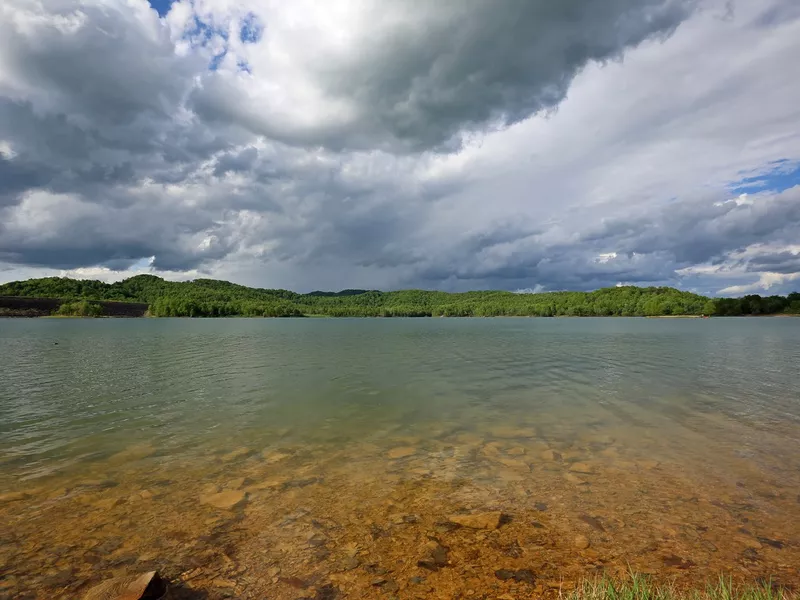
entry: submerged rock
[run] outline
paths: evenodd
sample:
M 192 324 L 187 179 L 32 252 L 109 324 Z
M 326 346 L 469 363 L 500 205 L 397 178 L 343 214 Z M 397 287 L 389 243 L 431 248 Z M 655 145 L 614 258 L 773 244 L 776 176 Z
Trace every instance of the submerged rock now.
M 777 549 L 783 549 L 785 545 L 784 542 L 764 537 L 757 537 L 758 541 L 762 543 Z
M 642 460 L 636 461 L 636 466 L 642 469 L 647 470 L 652 470 L 657 468 L 660 466 L 660 462 L 655 460 L 646 459 Z
M 114 497 L 112 498 L 104 498 L 95 502 L 94 505 L 98 508 L 102 510 L 109 510 L 115 507 L 123 502 L 123 499 L 119 497 Z
M 11 493 L 0 494 L 0 504 L 21 501 L 29 498 L 29 494 L 22 492 L 9 492 Z
M 290 458 L 292 454 L 271 449 L 262 451 L 262 457 L 267 464 L 274 464 Z
M 144 444 L 140 444 L 129 447 L 109 457 L 108 461 L 111 463 L 124 463 L 137 461 L 151 456 L 156 453 L 156 447 L 146 443 Z
M 245 447 L 241 447 L 232 451 L 221 456 L 220 459 L 224 462 L 232 462 L 236 460 L 244 457 L 250 454 L 251 450 Z
M 687 569 L 695 565 L 695 563 L 688 559 L 684 559 L 676 555 L 672 554 L 668 556 L 662 558 L 664 565 L 671 567 L 676 567 L 679 569 Z
M 417 562 L 417 566 L 433 571 L 437 571 L 442 568 L 448 565 L 448 548 L 435 541 L 432 541 L 427 544 L 428 554 Z
M 404 447 L 399 447 L 391 449 L 387 454 L 388 458 L 395 460 L 407 457 L 414 455 L 417 451 L 415 448 L 408 446 Z
M 535 576 L 532 571 L 525 569 L 515 570 L 503 569 L 495 570 L 495 576 L 502 581 L 511 580 L 532 584 L 535 582 Z
M 590 515 L 583 514 L 579 516 L 580 520 L 589 525 L 594 529 L 601 532 L 606 532 L 605 528 L 599 518 L 590 516 Z
M 340 561 L 338 567 L 342 571 L 350 571 L 355 569 L 360 566 L 360 562 L 357 558 L 353 557 L 346 557 Z
M 580 549 L 586 549 L 590 547 L 590 543 L 587 537 L 583 535 L 579 535 L 574 538 L 573 544 L 575 548 Z
M 106 581 L 90 589 L 82 600 L 158 600 L 165 597 L 167 590 L 167 582 L 155 570 L 139 575 L 117 577 Z
M 528 464 L 522 460 L 514 458 L 500 456 L 494 459 L 497 462 L 507 467 L 514 469 L 519 469 L 528 470 L 529 468 Z
M 326 584 L 316 589 L 315 595 L 311 598 L 304 598 L 299 600 L 335 600 L 338 596 L 339 590 L 331 584 Z
M 569 482 L 578 485 L 582 485 L 588 483 L 584 480 L 573 473 L 564 473 L 564 479 Z
M 84 480 L 75 486 L 78 489 L 82 489 L 103 490 L 113 488 L 119 484 L 116 481 L 108 479 L 96 479 L 94 480 Z
M 484 529 L 491 530 L 499 528 L 502 523 L 503 515 L 502 511 L 494 511 L 467 515 L 452 515 L 448 517 L 449 521 L 463 527 L 475 529 Z
M 542 459 L 552 461 L 562 461 L 562 455 L 558 452 L 552 449 L 548 449 L 543 451 L 540 455 Z
M 246 495 L 244 491 L 229 490 L 203 496 L 200 499 L 203 504 L 207 504 L 216 508 L 224 510 L 231 510 L 235 508 L 246 500 Z
M 569 469 L 571 472 L 583 474 L 592 474 L 596 471 L 592 466 L 586 463 L 582 462 L 576 462 L 571 465 Z
M 224 487 L 230 490 L 239 490 L 244 484 L 247 478 L 242 477 L 238 477 L 227 482 Z
M 503 426 L 497 426 L 489 429 L 489 433 L 492 437 L 504 439 L 528 439 L 534 437 L 536 433 L 535 429 L 530 428 Z
M 761 549 L 763 545 L 756 539 L 747 535 L 737 535 L 733 538 L 748 548 Z

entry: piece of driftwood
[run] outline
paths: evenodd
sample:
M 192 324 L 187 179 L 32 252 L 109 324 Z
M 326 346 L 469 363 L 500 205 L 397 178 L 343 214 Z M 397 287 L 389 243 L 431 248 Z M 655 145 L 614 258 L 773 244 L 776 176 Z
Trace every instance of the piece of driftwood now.
M 165 597 L 167 590 L 167 582 L 155 570 L 143 574 L 118 577 L 107 580 L 89 590 L 83 600 L 160 600 Z

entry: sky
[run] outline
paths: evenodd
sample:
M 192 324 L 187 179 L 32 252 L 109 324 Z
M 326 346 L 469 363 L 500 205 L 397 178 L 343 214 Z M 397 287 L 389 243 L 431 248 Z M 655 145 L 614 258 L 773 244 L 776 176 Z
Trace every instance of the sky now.
M 253 286 L 308 291 L 317 289 L 586 290 L 615 285 L 666 285 L 710 295 L 783 294 L 800 289 L 800 2 L 790 0 L 436 0 L 2 0 L 0 18 L 0 282 L 55 275 L 115 281 L 146 272 L 175 280 L 211 277 Z

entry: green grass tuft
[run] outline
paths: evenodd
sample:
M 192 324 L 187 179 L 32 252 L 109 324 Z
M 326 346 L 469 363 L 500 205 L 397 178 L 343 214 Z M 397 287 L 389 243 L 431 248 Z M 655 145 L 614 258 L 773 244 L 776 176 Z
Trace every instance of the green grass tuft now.
M 796 599 L 797 595 L 791 593 L 784 589 L 775 587 L 768 582 L 746 586 L 737 586 L 729 579 L 721 577 L 717 583 L 707 585 L 704 590 L 687 591 L 670 584 L 655 584 L 645 575 L 631 573 L 629 577 L 623 580 L 615 580 L 607 578 L 586 581 L 577 589 L 562 596 L 569 600 L 789 600 Z

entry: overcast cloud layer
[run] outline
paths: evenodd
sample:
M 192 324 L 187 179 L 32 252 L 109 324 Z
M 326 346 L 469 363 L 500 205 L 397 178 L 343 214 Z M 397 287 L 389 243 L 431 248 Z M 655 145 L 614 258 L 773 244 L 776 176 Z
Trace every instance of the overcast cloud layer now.
M 800 286 L 800 5 L 794 0 L 725 1 L 707 0 L 437 0 L 328 0 L 322 1 L 184 0 L 152 6 L 145 0 L 4 0 L 0 5 L 0 282 L 54 274 L 114 280 L 144 272 L 175 278 L 216 277 L 261 287 L 283 287 L 301 291 L 348 288 L 525 289 L 589 289 L 616 284 L 671 285 L 711 294 L 785 293 Z

